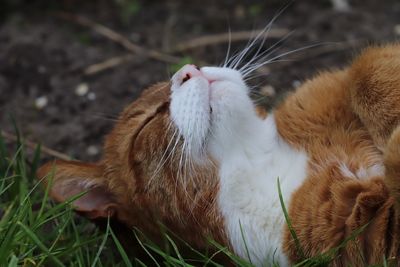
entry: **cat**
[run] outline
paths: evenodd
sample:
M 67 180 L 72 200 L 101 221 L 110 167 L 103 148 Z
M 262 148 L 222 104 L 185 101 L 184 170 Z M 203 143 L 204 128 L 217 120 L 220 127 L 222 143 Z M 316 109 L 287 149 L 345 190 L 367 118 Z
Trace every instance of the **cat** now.
M 399 224 L 400 174 L 400 95 L 400 44 L 366 48 L 350 66 L 341 70 L 323 72 L 308 80 L 270 112 L 255 106 L 248 95 L 250 90 L 244 81 L 255 66 L 237 68 L 240 57 L 221 67 L 198 67 L 187 64 L 174 74 L 170 82 L 158 83 L 145 90 L 140 97 L 124 110 L 111 133 L 106 137 L 103 158 L 97 163 L 55 160 L 44 165 L 38 171 L 38 179 L 52 180 L 50 194 L 59 203 L 81 192 L 88 192 L 73 203 L 75 209 L 90 219 L 113 217 L 130 227 L 137 227 L 154 241 L 161 241 L 159 222 L 198 250 L 204 250 L 209 246 L 208 237 L 230 248 L 234 253 L 258 266 L 277 264 L 287 266 L 308 258 L 337 250 L 330 264 L 334 266 L 362 266 L 382 263 L 384 259 L 399 266 L 400 232 Z M 287 207 L 292 228 L 286 223 L 280 197 Z

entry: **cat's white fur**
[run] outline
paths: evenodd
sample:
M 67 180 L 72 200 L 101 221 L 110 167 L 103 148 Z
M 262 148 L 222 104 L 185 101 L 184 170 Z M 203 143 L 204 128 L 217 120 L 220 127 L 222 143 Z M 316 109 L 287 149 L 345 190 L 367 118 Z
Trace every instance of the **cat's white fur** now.
M 239 72 L 227 68 L 205 67 L 201 69 L 202 75 L 194 77 L 182 84 L 185 68 L 177 72 L 172 79 L 171 117 L 184 139 L 191 140 L 193 146 L 192 151 L 206 151 L 219 162 L 220 191 L 218 195 L 218 203 L 225 222 L 225 228 L 235 253 L 258 266 L 269 265 L 274 261 L 283 266 L 288 266 L 288 260 L 282 249 L 285 222 L 279 198 L 277 182 L 279 177 L 283 198 L 287 206 L 291 195 L 302 183 L 306 177 L 307 165 L 307 156 L 304 152 L 293 149 L 277 133 L 274 117 L 271 113 L 264 121 L 257 116 L 252 102 L 248 95 L 248 89 Z
M 344 176 L 348 178 L 365 180 L 374 177 L 379 176 L 383 176 L 385 172 L 384 168 L 383 163 L 377 163 L 366 167 L 364 166 L 359 167 L 355 172 L 351 171 L 349 167 L 345 164 L 343 163 L 341 164 L 340 165 L 340 169 L 343 175 Z

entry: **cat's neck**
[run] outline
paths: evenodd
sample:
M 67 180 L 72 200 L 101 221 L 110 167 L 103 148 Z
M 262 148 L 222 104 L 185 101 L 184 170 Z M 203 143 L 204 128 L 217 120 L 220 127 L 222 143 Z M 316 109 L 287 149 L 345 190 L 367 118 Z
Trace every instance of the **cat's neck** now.
M 250 257 L 255 266 L 262 266 L 264 262 L 270 262 L 274 260 L 282 266 L 288 266 L 288 261 L 281 247 L 283 238 L 284 220 L 278 192 L 278 178 L 282 189 L 282 200 L 287 204 L 291 195 L 303 182 L 306 176 L 307 168 L 307 155 L 303 152 L 293 148 L 279 135 L 275 122 L 274 114 L 270 114 L 266 119 L 249 119 L 243 122 L 243 126 L 237 131 L 230 133 L 235 136 L 235 140 L 226 139 L 216 148 L 220 150 L 220 167 L 219 171 L 220 181 L 220 189 L 218 199 L 219 207 L 224 217 L 227 231 L 234 251 L 243 258 Z M 243 240 L 251 240 L 251 244 L 248 248 Z
M 240 161 L 244 159 L 251 161 L 256 160 L 265 155 L 270 154 L 279 146 L 279 138 L 275 122 L 275 119 L 273 114 L 268 115 L 264 120 L 254 114 L 254 116 L 248 116 L 233 128 L 223 127 L 216 133 L 214 135 L 210 145 L 210 150 L 213 156 L 222 164 L 227 161 L 238 160 Z

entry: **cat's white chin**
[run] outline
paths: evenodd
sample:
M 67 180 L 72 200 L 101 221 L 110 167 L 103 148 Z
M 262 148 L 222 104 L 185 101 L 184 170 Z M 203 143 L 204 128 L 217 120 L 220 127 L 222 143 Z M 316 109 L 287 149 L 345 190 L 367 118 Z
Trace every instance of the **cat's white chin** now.
M 218 160 L 222 156 L 219 151 L 224 151 L 224 147 L 231 146 L 233 141 L 239 136 L 245 135 L 242 131 L 246 130 L 246 123 L 250 123 L 257 117 L 255 113 L 253 104 L 248 95 L 248 88 L 244 82 L 239 72 L 235 70 L 227 68 L 209 67 L 204 67 L 199 70 L 190 65 L 186 65 L 172 77 L 170 113 L 172 121 L 185 141 L 184 148 L 186 152 L 190 153 L 193 158 L 201 159 L 206 152 L 210 152 L 212 156 Z
M 197 159 L 201 158 L 204 153 L 204 147 L 209 134 L 211 117 L 210 114 L 210 106 L 209 102 L 210 94 L 209 82 L 203 77 L 194 77 L 187 81 L 182 83 L 182 73 L 178 71 L 172 78 L 170 111 L 170 115 L 173 123 L 177 129 L 179 136 L 182 136 L 184 141 L 183 149 L 185 153 L 189 153 L 191 157 Z

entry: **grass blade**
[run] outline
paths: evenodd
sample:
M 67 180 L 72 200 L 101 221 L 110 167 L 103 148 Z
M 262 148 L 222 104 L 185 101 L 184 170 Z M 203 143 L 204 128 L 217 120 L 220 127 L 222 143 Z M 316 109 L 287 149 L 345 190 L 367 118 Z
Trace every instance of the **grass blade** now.
M 27 226 L 20 222 L 17 222 L 17 223 L 27 235 L 44 253 L 58 266 L 64 267 L 65 265 L 57 258 L 53 255 L 51 253 L 49 250 L 40 240 Z
M 100 257 L 101 254 L 105 246 L 110 231 L 109 218 L 108 219 L 107 225 L 106 232 L 104 235 L 104 237 L 97 252 L 93 262 L 92 261 L 91 267 L 95 267 L 97 262 L 99 261 Z
M 245 246 L 246 254 L 250 263 L 252 264 L 252 263 L 249 250 L 247 244 L 244 233 L 242 225 L 239 219 L 239 223 L 241 235 Z
M 111 228 L 110 229 L 110 233 L 114 242 L 115 243 L 120 254 L 124 262 L 127 267 L 132 267 L 132 265 L 127 254 L 126 253 L 118 239 L 115 235 Z
M 285 220 L 288 227 L 291 235 L 294 241 L 296 248 L 298 254 L 301 259 L 304 259 L 305 257 L 304 253 L 301 247 L 301 245 L 295 231 L 293 227 L 288 213 L 284 202 L 279 178 L 278 177 L 277 181 L 279 198 L 282 210 L 284 214 Z

